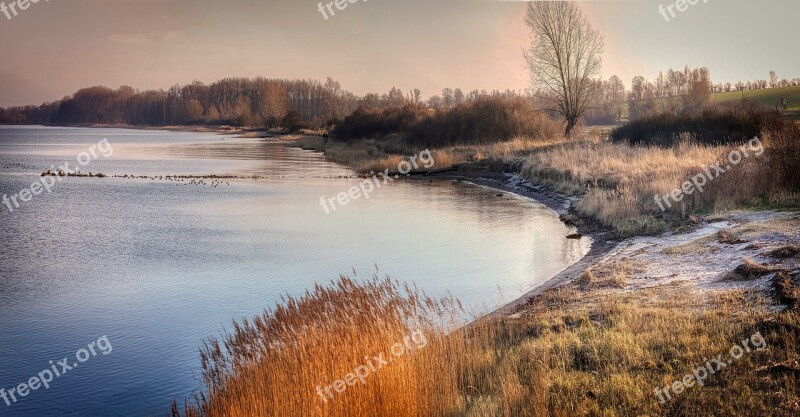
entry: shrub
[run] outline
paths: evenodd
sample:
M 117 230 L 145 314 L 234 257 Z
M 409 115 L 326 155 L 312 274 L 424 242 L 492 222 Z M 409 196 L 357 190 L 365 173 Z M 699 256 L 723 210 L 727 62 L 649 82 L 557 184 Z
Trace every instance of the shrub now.
M 290 130 L 290 132 L 296 132 L 302 129 L 308 128 L 308 124 L 304 122 L 299 112 L 293 110 L 288 112 L 281 122 L 282 126 Z
M 793 123 L 787 123 L 783 130 L 773 132 L 769 132 L 764 135 L 770 151 L 772 174 L 772 179 L 779 184 L 783 185 L 787 189 L 795 192 L 800 191 L 800 160 L 800 125 Z
M 774 111 L 749 102 L 744 101 L 733 107 L 711 106 L 699 111 L 678 113 L 666 112 L 641 118 L 616 129 L 611 136 L 614 142 L 627 142 L 634 145 L 642 144 L 669 147 L 677 142 L 681 134 L 688 134 L 701 143 L 712 145 L 720 145 L 740 142 L 760 135 L 762 131 L 771 132 L 781 130 L 785 122 L 781 115 Z
M 410 104 L 402 107 L 396 107 L 388 108 L 382 111 L 363 106 L 358 108 L 352 115 L 346 117 L 343 122 L 339 123 L 334 130 L 333 134 L 338 140 L 350 141 L 358 139 L 366 139 L 381 138 L 392 133 L 404 133 L 412 126 L 429 115 L 429 111 L 423 106 Z
M 360 139 L 377 139 L 393 134 L 401 134 L 406 143 L 414 146 L 431 147 L 441 147 L 453 145 L 489 144 L 505 141 L 520 136 L 535 138 L 553 137 L 559 133 L 560 126 L 545 115 L 537 111 L 529 100 L 517 97 L 513 98 L 490 97 L 468 102 L 451 109 L 444 109 L 434 112 L 421 105 L 411 105 L 389 108 L 382 111 L 364 107 L 358 109 L 335 128 L 333 136 L 340 140 L 349 141 Z
M 537 111 L 531 101 L 520 97 L 510 98 L 498 98 L 490 97 L 460 105 L 451 110 L 439 111 L 434 116 L 423 120 L 411 128 L 406 136 L 406 141 L 413 145 L 437 147 L 466 144 L 486 144 L 504 141 L 520 136 L 535 138 L 553 137 L 559 133 L 560 126 L 545 115 Z

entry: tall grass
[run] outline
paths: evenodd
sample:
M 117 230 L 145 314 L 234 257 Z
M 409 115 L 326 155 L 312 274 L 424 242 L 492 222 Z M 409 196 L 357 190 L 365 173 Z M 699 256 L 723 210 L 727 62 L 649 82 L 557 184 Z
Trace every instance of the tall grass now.
M 465 408 L 459 383 L 470 378 L 462 369 L 468 350 L 476 341 L 445 337 L 463 323 L 464 314 L 458 301 L 451 297 L 431 298 L 412 287 L 402 286 L 388 278 L 359 283 L 343 276 L 339 281 L 328 287 L 318 286 L 300 298 L 288 297 L 277 307 L 249 320 L 234 324 L 232 332 L 220 338 L 210 338 L 201 351 L 203 378 L 208 393 L 195 402 L 185 404 L 184 411 L 186 416 L 298 416 L 377 417 L 451 415 Z M 358 381 L 341 393 L 326 387 L 354 372 L 359 365 L 378 367 L 362 383 Z M 402 343 L 412 333 L 424 336 L 425 342 L 412 352 L 395 358 L 389 349 L 396 343 Z M 382 354 L 393 360 L 382 368 L 373 358 Z M 172 415 L 180 415 L 176 404 Z
M 235 326 L 232 333 L 209 341 L 200 352 L 207 394 L 172 410 L 172 416 L 307 416 L 456 417 L 594 416 L 755 415 L 790 416 L 800 410 L 797 361 L 800 356 L 800 316 L 797 309 L 776 312 L 758 295 L 739 292 L 699 295 L 686 288 L 661 288 L 628 293 L 622 289 L 634 268 L 624 262 L 593 268 L 591 286 L 581 282 L 548 291 L 534 298 L 515 315 L 487 317 L 471 325 L 456 329 L 463 310 L 452 297 L 434 300 L 388 279 L 358 283 L 345 277 L 329 287 L 318 286 L 301 298 L 288 298 L 275 309 Z M 770 348 L 747 354 L 738 362 L 662 406 L 653 389 L 666 386 L 757 331 L 761 333 Z M 427 345 L 371 374 L 363 386 L 358 382 L 333 398 L 323 402 L 315 388 L 341 379 L 369 357 L 383 353 L 413 330 L 425 332 Z
M 788 126 L 776 132 L 764 132 L 759 136 L 765 152 L 759 156 L 752 153 L 738 164 L 707 183 L 703 192 L 695 192 L 674 203 L 664 212 L 655 200 L 655 195 L 664 196 L 717 161 L 721 161 L 739 147 L 730 145 L 713 146 L 698 144 L 691 135 L 683 134 L 681 139 L 670 147 L 652 146 L 632 146 L 624 143 L 594 142 L 580 142 L 561 144 L 533 153 L 526 157 L 522 166 L 522 175 L 535 183 L 544 184 L 561 192 L 582 197 L 575 207 L 581 214 L 595 218 L 623 236 L 639 234 L 657 234 L 693 214 L 721 211 L 747 204 L 796 204 L 800 190 L 796 166 L 800 152 L 800 127 Z
M 664 230 L 666 225 L 654 200 L 656 194 L 662 195 L 679 186 L 687 175 L 700 172 L 724 152 L 724 148 L 700 146 L 686 141 L 672 148 L 648 147 L 635 147 L 624 144 L 581 142 L 559 145 L 532 154 L 526 158 L 522 168 L 522 175 L 533 181 L 550 187 L 560 192 L 573 195 L 584 195 L 575 207 L 581 214 L 593 217 L 624 235 L 640 233 L 657 233 Z

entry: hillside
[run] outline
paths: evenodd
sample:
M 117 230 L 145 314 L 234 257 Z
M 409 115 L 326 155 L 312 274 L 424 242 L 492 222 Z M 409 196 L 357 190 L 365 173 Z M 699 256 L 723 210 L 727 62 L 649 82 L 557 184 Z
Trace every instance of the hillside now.
M 767 106 L 773 107 L 779 104 L 782 98 L 787 98 L 787 110 L 796 118 L 800 117 L 800 86 L 792 86 L 790 87 L 736 92 L 716 93 L 712 95 L 712 101 L 719 103 L 731 102 L 740 100 L 744 97 L 745 98 Z

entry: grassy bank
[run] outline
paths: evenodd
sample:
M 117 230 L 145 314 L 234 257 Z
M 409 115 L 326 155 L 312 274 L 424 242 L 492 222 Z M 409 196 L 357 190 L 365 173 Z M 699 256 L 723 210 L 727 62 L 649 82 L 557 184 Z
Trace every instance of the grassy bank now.
M 436 169 L 478 161 L 499 171 L 511 169 L 532 183 L 566 195 L 580 197 L 580 201 L 572 207 L 576 214 L 590 218 L 605 226 L 621 237 L 658 234 L 668 230 L 680 231 L 692 226 L 698 217 L 720 213 L 736 207 L 796 208 L 800 202 L 800 174 L 795 168 L 800 162 L 800 127 L 789 127 L 781 132 L 762 132 L 757 142 L 738 142 L 728 145 L 706 145 L 696 142 L 691 135 L 684 135 L 670 147 L 634 145 L 611 142 L 598 132 L 586 131 L 585 140 L 518 138 L 486 145 L 454 146 L 432 149 Z M 347 143 L 332 141 L 324 146 L 320 138 L 305 137 L 298 140 L 299 146 L 324 152 L 329 160 L 349 166 L 362 173 L 387 169 L 394 171 L 402 160 L 422 150 L 407 144 L 398 136 L 389 136 L 383 139 Z M 668 196 L 701 173 L 706 177 L 702 192 L 681 193 L 680 202 Z M 742 155 L 740 163 L 732 164 L 726 159 L 736 152 Z M 711 169 L 718 161 L 725 171 L 721 173 Z
M 533 182 L 547 186 L 565 194 L 583 196 L 574 207 L 579 214 L 591 217 L 610 227 L 623 237 L 641 234 L 657 234 L 670 229 L 679 229 L 693 222 L 694 217 L 722 212 L 740 206 L 797 207 L 799 191 L 791 180 L 781 181 L 791 175 L 794 165 L 781 162 L 788 155 L 797 155 L 797 138 L 787 139 L 764 135 L 760 143 L 764 150 L 752 152 L 737 165 L 733 166 L 725 160 L 731 153 L 739 150 L 739 146 L 710 146 L 693 144 L 689 141 L 681 142 L 670 148 L 636 146 L 587 141 L 557 145 L 523 158 L 522 175 Z M 671 200 L 668 208 L 665 197 L 697 175 L 702 175 L 718 161 L 731 168 L 707 181 L 703 191 L 680 196 L 682 201 Z
M 306 149 L 324 152 L 326 159 L 352 168 L 360 173 L 377 172 L 387 169 L 394 172 L 401 161 L 420 152 L 426 148 L 406 144 L 399 136 L 392 136 L 382 139 L 374 139 L 348 143 L 334 141 L 324 144 L 321 138 L 313 136 L 304 136 L 292 141 L 298 146 Z M 446 168 L 455 165 L 480 161 L 497 161 L 502 162 L 513 161 L 518 157 L 553 144 L 563 142 L 563 139 L 553 139 L 547 140 L 521 137 L 517 137 L 510 140 L 490 144 L 465 146 L 450 146 L 431 149 L 435 164 L 433 169 Z
M 300 299 L 289 299 L 276 309 L 237 326 L 227 337 L 209 340 L 202 352 L 204 379 L 209 395 L 174 409 L 173 416 L 335 416 L 339 417 L 452 416 L 670 416 L 674 415 L 791 416 L 800 411 L 798 392 L 800 313 L 797 308 L 777 311 L 772 307 L 776 301 L 757 291 L 698 292 L 690 286 L 675 284 L 632 292 L 623 291 L 636 266 L 621 260 L 597 266 L 576 282 L 533 298 L 513 315 L 488 318 L 454 332 L 447 332 L 461 312 L 454 299 L 431 300 L 386 279 L 359 284 L 345 278 L 326 288 L 320 287 Z M 715 370 L 685 389 L 675 385 L 708 363 Z M 421 335 L 400 355 L 390 354 L 412 334 Z M 780 295 L 796 300 L 800 293 L 789 286 Z M 731 359 L 730 363 L 718 369 L 711 358 Z M 373 366 L 381 355 L 387 360 L 384 366 Z M 742 345 L 742 352 L 730 350 Z
M 432 149 L 437 168 L 476 161 L 504 173 L 510 167 L 528 181 L 579 199 L 573 207 L 574 213 L 598 221 L 624 239 L 615 251 L 585 269 L 570 282 L 533 296 L 509 312 L 484 317 L 463 328 L 466 317 L 456 299 L 431 299 L 418 290 L 383 278 L 359 283 L 346 278 L 286 302 L 248 321 L 236 324 L 226 336 L 209 339 L 200 353 L 206 394 L 174 406 L 172 416 L 314 416 L 361 417 L 440 416 L 444 417 L 595 416 L 794 416 L 800 414 L 800 289 L 800 218 L 796 214 L 728 215 L 736 207 L 797 208 L 796 137 L 765 134 L 762 138 L 763 150 L 711 181 L 704 190 L 661 212 L 653 196 L 664 195 L 738 148 L 741 144 L 712 146 L 695 143 L 688 138 L 669 147 L 637 146 L 607 141 L 600 135 L 580 141 L 517 138 L 487 145 L 451 146 Z M 363 172 L 395 168 L 401 159 L 421 151 L 390 135 L 383 139 L 343 143 L 306 136 L 296 140 L 302 147 L 324 151 L 327 158 Z M 696 230 L 674 238 L 645 237 L 669 230 Z M 699 225 L 712 222 L 724 224 L 707 230 Z M 393 361 L 375 367 L 379 357 Z M 403 354 L 395 355 L 393 349 L 400 343 Z

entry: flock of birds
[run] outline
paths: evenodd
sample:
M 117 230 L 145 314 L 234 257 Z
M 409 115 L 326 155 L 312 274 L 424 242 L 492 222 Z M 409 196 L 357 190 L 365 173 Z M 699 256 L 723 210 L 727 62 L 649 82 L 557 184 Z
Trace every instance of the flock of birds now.
M 125 179 L 141 179 L 155 181 L 167 181 L 174 182 L 178 185 L 187 185 L 208 186 L 215 188 L 226 186 L 231 186 L 228 180 L 235 179 L 249 179 L 254 180 L 269 179 L 270 177 L 256 175 L 248 176 L 230 176 L 210 175 L 206 176 L 184 175 L 150 176 L 130 175 L 127 174 L 123 175 L 110 175 L 109 177 Z M 12 169 L 35 170 L 36 166 L 20 163 L 12 162 L 0 164 L 0 169 Z M 309 178 L 322 179 L 357 178 L 359 176 L 348 176 L 340 175 L 338 176 L 312 176 Z M 107 175 L 99 174 L 95 175 L 87 174 L 74 173 L 68 176 L 90 176 L 104 177 Z M 48 171 L 42 174 L 42 176 L 60 174 Z M 282 179 L 286 177 L 281 176 L 273 178 L 277 179 Z
M 177 176 L 143 176 L 129 175 L 114 175 L 115 178 L 132 179 L 147 179 L 155 181 L 167 181 L 174 182 L 178 185 L 189 185 L 208 186 L 215 188 L 222 186 L 230 186 L 230 182 L 225 180 L 228 179 L 241 178 L 234 176 Z
M 9 162 L 7 163 L 3 163 L 0 167 L 3 169 L 15 169 L 32 170 L 36 170 L 35 166 L 22 163 L 13 162 Z

